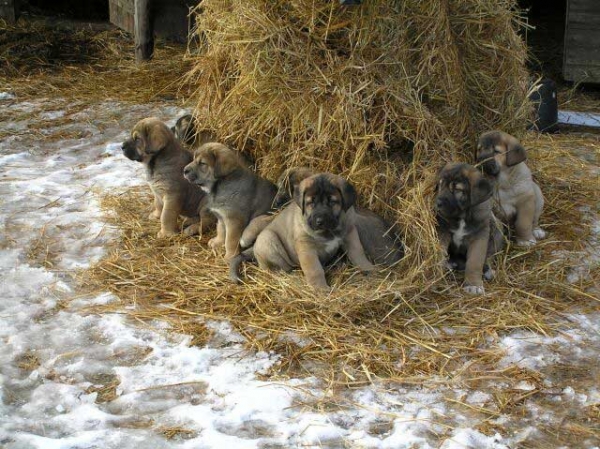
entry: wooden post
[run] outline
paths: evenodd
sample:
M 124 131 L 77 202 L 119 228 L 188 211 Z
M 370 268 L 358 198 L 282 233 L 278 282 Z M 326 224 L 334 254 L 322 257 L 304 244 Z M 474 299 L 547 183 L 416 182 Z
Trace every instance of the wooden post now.
M 135 27 L 135 51 L 136 61 L 139 63 L 151 59 L 153 54 L 154 45 L 152 21 L 150 8 L 151 0 L 135 0 L 134 29 Z
M 0 0 L 0 19 L 4 19 L 9 23 L 15 23 L 18 17 L 18 9 L 19 7 L 18 0 Z

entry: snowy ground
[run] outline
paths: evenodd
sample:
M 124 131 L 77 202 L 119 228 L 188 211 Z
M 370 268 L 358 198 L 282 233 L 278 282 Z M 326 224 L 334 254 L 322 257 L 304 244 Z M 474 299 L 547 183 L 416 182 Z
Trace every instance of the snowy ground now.
M 181 111 L 174 107 L 137 106 L 108 103 L 88 106 L 57 101 L 18 102 L 8 94 L 0 92 L 0 105 L 6 118 L 0 126 L 0 214 L 1 232 L 0 249 L 0 447 L 8 449 L 109 448 L 288 448 L 292 447 L 437 448 L 515 448 L 526 442 L 529 447 L 569 447 L 549 439 L 549 430 L 574 425 L 590 410 L 600 412 L 600 380 L 597 368 L 600 351 L 600 315 L 566 315 L 564 330 L 552 338 L 521 331 L 492 342 L 507 350 L 498 370 L 516 368 L 539 374 L 540 381 L 511 384 L 494 379 L 475 388 L 450 379 L 428 380 L 417 386 L 381 384 L 358 390 L 332 393 L 313 379 L 294 379 L 281 383 L 260 381 L 259 374 L 278 362 L 278 355 L 243 351 L 242 339 L 223 324 L 214 324 L 217 337 L 204 348 L 190 346 L 187 336 L 171 334 L 158 322 L 153 328 L 139 326 L 118 315 L 91 315 L 83 313 L 84 307 L 116 300 L 107 293 L 92 298 L 77 291 L 71 274 L 99 259 L 118 232 L 105 226 L 99 203 L 100 193 L 120 191 L 143 182 L 141 167 L 121 156 L 120 143 L 137 119 L 154 114 L 171 122 Z M 519 415 L 505 413 L 500 393 L 519 398 Z M 580 437 L 576 447 L 598 447 L 599 428 Z

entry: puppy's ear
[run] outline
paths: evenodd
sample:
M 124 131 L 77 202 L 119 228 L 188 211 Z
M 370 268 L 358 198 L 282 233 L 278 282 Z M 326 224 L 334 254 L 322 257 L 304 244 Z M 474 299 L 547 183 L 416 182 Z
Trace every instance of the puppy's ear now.
M 304 204 L 304 199 L 305 183 L 302 182 L 293 186 L 293 199 L 295 203 L 299 206 L 302 212 L 303 216 L 305 211 Z
M 493 191 L 493 187 L 490 181 L 489 182 L 486 178 L 480 177 L 470 186 L 471 207 L 482 203 L 492 197 Z
M 145 137 L 146 145 L 145 152 L 149 154 L 156 154 L 167 146 L 174 138 L 173 134 L 167 126 L 162 123 L 150 123 L 145 128 Z
M 515 139 L 511 139 L 506 146 L 507 150 L 506 155 L 506 166 L 510 167 L 525 161 L 527 157 L 525 148 L 521 145 L 519 141 Z
M 239 161 L 237 156 L 233 152 L 233 151 L 224 146 L 214 149 L 214 154 L 215 160 L 213 168 L 213 171 L 215 178 L 219 178 L 224 177 L 228 175 L 234 171 L 239 165 Z
M 342 196 L 342 206 L 344 211 L 346 211 L 356 203 L 357 196 L 356 191 L 352 185 L 343 178 L 339 176 L 335 175 L 330 175 L 329 180 L 332 184 L 338 188 Z

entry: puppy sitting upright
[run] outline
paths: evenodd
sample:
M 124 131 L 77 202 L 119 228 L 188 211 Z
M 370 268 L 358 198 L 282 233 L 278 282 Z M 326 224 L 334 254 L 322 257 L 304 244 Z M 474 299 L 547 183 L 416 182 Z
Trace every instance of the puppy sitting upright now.
M 354 205 L 356 196 L 354 188 L 341 177 L 330 174 L 317 174 L 302 180 L 294 190 L 294 202 L 285 207 L 258 236 L 253 248 L 248 249 L 234 259 L 230 266 L 230 278 L 235 281 L 239 281 L 239 266 L 243 260 L 256 259 L 261 268 L 287 271 L 300 266 L 310 286 L 317 288 L 328 288 L 323 265 L 331 261 L 340 249 L 344 249 L 352 263 L 362 271 L 370 271 L 375 268 L 366 258 L 355 226 L 347 220 L 346 212 Z
M 530 246 L 535 244 L 537 240 L 545 238 L 546 234 L 539 226 L 539 219 L 541 215 L 544 203 L 543 195 L 538 185 L 533 181 L 530 169 L 525 163 L 527 157 L 525 149 L 515 137 L 500 131 L 491 131 L 481 135 L 478 142 L 477 151 L 477 160 L 481 165 L 484 173 L 496 181 L 496 207 L 495 211 L 500 219 L 508 226 L 514 226 L 518 246 Z
M 161 227 L 158 237 L 166 237 L 174 235 L 180 232 L 176 221 L 181 214 L 193 223 L 184 230 L 187 235 L 197 234 L 200 228 L 199 222 L 202 215 L 203 225 L 214 224 L 214 219 L 205 211 L 206 195 L 201 189 L 188 183 L 183 176 L 183 169 L 192 159 L 191 154 L 182 148 L 168 127 L 157 118 L 151 117 L 139 121 L 134 127 L 131 133 L 131 137 L 122 144 L 122 150 L 125 156 L 131 160 L 140 162 L 146 166 L 147 179 L 154 195 L 154 209 L 149 218 L 160 219 Z
M 217 217 L 217 236 L 209 241 L 209 245 L 214 249 L 224 244 L 226 252 L 225 257 L 228 261 L 239 253 L 240 239 L 244 230 L 251 220 L 264 214 L 272 208 L 272 203 L 277 190 L 276 186 L 269 181 L 260 177 L 251 171 L 244 163 L 239 153 L 220 143 L 212 142 L 203 145 L 195 152 L 194 159 L 184 168 L 183 172 L 186 179 L 206 192 L 209 198 L 208 207 Z
M 502 237 L 500 232 L 494 224 L 491 208 L 491 199 L 493 191 L 492 185 L 474 166 L 458 163 L 448 163 L 438 175 L 437 194 L 435 206 L 437 217 L 437 224 L 438 235 L 441 245 L 451 259 L 459 260 L 465 259 L 465 271 L 464 290 L 471 294 L 483 294 L 484 290 L 482 278 L 484 266 L 487 259 L 500 250 L 502 245 Z

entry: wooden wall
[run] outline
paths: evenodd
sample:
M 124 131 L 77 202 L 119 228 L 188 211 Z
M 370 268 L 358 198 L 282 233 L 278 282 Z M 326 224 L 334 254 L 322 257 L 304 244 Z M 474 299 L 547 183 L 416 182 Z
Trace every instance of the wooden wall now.
M 568 0 L 567 9 L 564 48 L 563 75 L 566 80 L 578 82 L 600 83 L 600 0 Z
M 152 22 L 154 32 L 157 36 L 182 42 L 187 41 L 188 27 L 188 16 L 189 7 L 198 3 L 198 0 L 151 0 Z M 135 0 L 109 0 L 110 18 L 110 22 L 129 33 L 134 34 L 134 8 Z

